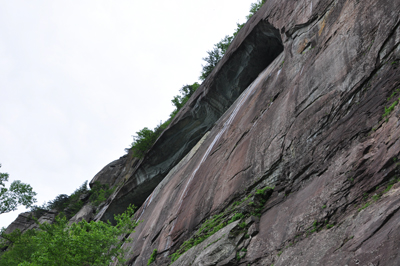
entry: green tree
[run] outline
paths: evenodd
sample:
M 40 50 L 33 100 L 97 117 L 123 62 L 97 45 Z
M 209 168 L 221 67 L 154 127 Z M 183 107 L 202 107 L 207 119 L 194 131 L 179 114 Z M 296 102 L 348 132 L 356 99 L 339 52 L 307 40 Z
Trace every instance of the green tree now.
M 197 88 L 201 85 L 196 82 L 191 85 L 184 85 L 180 90 L 180 95 L 174 96 L 174 97 L 171 101 L 174 106 L 175 106 L 175 110 L 170 114 L 170 120 L 172 120 L 178 112 L 186 103 L 193 94 L 197 89 Z
M 208 56 L 202 59 L 207 63 L 204 65 L 202 65 L 202 70 L 200 80 L 204 81 L 211 72 L 222 58 L 226 52 L 229 46 L 238 33 L 241 28 L 246 24 L 244 23 L 237 23 L 237 27 L 235 31 L 232 36 L 226 35 L 219 43 L 215 44 L 213 50 L 207 52 Z M 266 0 L 259 0 L 255 3 L 252 3 L 250 7 L 249 15 L 246 16 L 247 21 L 259 10 Z
M 95 181 L 90 191 L 90 195 L 89 200 L 94 206 L 98 206 L 99 205 L 103 202 L 107 200 L 109 196 L 113 193 L 115 189 L 114 188 L 110 188 L 108 185 L 104 184 L 102 184 L 98 181 Z
M 201 72 L 200 80 L 204 81 L 218 63 L 222 58 L 231 43 L 233 39 L 233 36 L 230 36 L 226 35 L 221 41 L 214 45 L 214 46 L 213 50 L 209 51 L 207 51 L 208 56 L 203 58 L 203 60 L 207 63 L 204 65 L 202 65 L 202 74 Z
M 267 0 L 258 0 L 256 3 L 252 3 L 250 7 L 250 14 L 246 16 L 246 19 L 249 20 L 262 6 L 266 1 Z
M 5 182 L 7 182 L 9 177 L 8 173 L 0 173 L 0 214 L 10 212 L 16 210 L 18 206 L 22 205 L 26 207 L 30 207 L 36 200 L 36 194 L 32 188 L 29 184 L 22 183 L 19 179 L 12 182 L 9 188 L 5 188 Z
M 139 158 L 143 158 L 144 155 L 148 150 L 154 143 L 158 137 L 153 130 L 150 129 L 146 127 L 141 130 L 137 132 L 135 136 L 133 136 L 134 142 L 133 140 L 131 148 L 133 152 L 133 156 Z
M 57 216 L 53 224 L 44 223 L 39 225 L 39 229 L 32 229 L 23 234 L 17 230 L 10 234 L 0 234 L 4 239 L 0 248 L 9 247 L 6 251 L 0 255 L 0 266 L 6 265 L 10 266 L 17 265 L 21 266 L 56 265 L 80 266 L 85 265 L 109 265 L 113 258 L 118 258 L 119 262 L 123 264 L 125 252 L 122 248 L 123 243 L 130 240 L 125 240 L 121 241 L 120 237 L 132 233 L 138 222 L 132 219 L 134 212 L 134 206 L 129 206 L 126 212 L 120 215 L 116 215 L 117 226 L 113 226 L 109 223 L 100 222 L 88 222 L 84 220 L 78 223 L 69 225 L 66 217 Z

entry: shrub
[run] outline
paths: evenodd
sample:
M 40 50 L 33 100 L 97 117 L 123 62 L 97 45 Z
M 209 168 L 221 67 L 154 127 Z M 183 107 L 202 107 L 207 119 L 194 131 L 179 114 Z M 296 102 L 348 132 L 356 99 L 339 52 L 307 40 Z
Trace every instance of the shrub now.
M 111 188 L 107 185 L 105 184 L 101 184 L 100 182 L 96 181 L 93 185 L 91 190 L 90 191 L 89 201 L 95 206 L 97 206 L 101 203 L 107 200 L 109 196 L 113 193 L 115 189 Z
M 237 220 L 239 220 L 245 216 L 241 213 L 235 213 L 231 219 L 229 220 L 228 224 L 229 224 Z
M 240 30 L 246 23 L 241 24 L 237 23 L 237 27 L 232 36 L 226 35 L 221 41 L 214 45 L 213 49 L 211 51 L 207 51 L 208 56 L 202 59 L 207 63 L 204 65 L 202 65 L 202 70 L 200 80 L 204 81 L 211 72 L 222 58 L 226 52 L 228 48 Z M 246 16 L 247 21 L 259 10 L 266 0 L 259 0 L 255 3 L 252 3 L 250 7 L 249 15 Z
M 0 255 L 0 266 L 7 265 L 31 266 L 42 265 L 108 265 L 114 258 L 118 258 L 119 262 L 123 263 L 124 250 L 121 248 L 124 241 L 120 241 L 119 237 L 132 232 L 139 222 L 131 220 L 135 210 L 133 206 L 129 206 L 123 214 L 114 216 L 117 223 L 115 227 L 108 223 L 91 221 L 90 224 L 84 220 L 78 223 L 69 224 L 65 216 L 57 216 L 53 224 L 44 223 L 39 225 L 39 230 L 32 229 L 23 234 L 17 230 L 10 234 L 4 234 L 3 231 L 1 235 L 5 240 L 2 241 L 2 246 L 8 245 L 8 249 Z
M 109 187 L 108 185 L 103 185 L 98 182 L 95 182 L 91 190 L 88 189 L 87 182 L 86 180 L 83 184 L 70 195 L 62 194 L 58 195 L 55 199 L 49 201 L 41 206 L 34 205 L 30 209 L 34 217 L 38 218 L 43 215 L 46 211 L 55 210 L 59 213 L 64 213 L 68 219 L 72 217 L 89 201 L 95 206 L 97 206 L 106 200 L 113 193 L 114 189 Z
M 157 249 L 154 249 L 147 263 L 147 265 L 151 265 L 150 264 L 155 261 L 157 253 Z

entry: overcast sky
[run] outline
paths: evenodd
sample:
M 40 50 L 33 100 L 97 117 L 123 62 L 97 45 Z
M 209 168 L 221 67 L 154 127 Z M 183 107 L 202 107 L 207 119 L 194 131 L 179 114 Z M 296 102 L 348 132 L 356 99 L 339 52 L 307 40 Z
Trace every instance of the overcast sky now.
M 249 12 L 250 4 L 257 0 L 214 0 L 192 1 L 184 0 L 156 1 L 130 0 L 102 1 L 98 0 L 88 1 L 40 1 L 0 0 L 0 156 L 1 172 L 8 172 L 11 180 L 18 180 L 31 184 L 36 192 L 39 205 L 53 199 L 59 194 L 70 194 L 86 180 L 90 180 L 107 164 L 125 154 L 124 149 L 130 146 L 133 134 L 144 127 L 154 128 L 161 120 L 165 122 L 173 108 L 171 100 L 183 85 L 197 82 L 201 71 L 202 59 L 212 47 L 226 35 L 232 35 L 237 22 L 245 22 L 245 17 Z M 9 225 L 25 208 L 20 207 L 17 212 L 0 215 L 0 227 Z

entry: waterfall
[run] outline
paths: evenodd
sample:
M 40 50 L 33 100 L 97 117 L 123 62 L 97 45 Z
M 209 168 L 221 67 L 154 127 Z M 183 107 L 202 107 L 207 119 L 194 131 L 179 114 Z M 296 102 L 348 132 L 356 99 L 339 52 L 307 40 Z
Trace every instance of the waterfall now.
M 264 70 L 253 82 L 240 96 L 236 101 L 236 104 L 232 112 L 229 117 L 224 123 L 222 128 L 214 138 L 195 169 L 190 176 L 179 199 L 178 207 L 175 214 L 175 218 L 171 228 L 170 232 L 173 232 L 183 201 L 187 194 L 188 188 L 190 184 L 194 178 L 197 172 L 212 150 L 215 145 L 230 126 L 239 111 L 248 98 L 252 93 L 260 81 L 264 76 Z M 170 239 L 170 235 L 167 240 L 166 248 L 164 249 L 169 249 Z
M 143 205 L 143 206 L 140 216 L 138 217 L 137 221 L 139 221 L 148 205 L 151 203 L 154 191 L 147 197 L 147 198 Z

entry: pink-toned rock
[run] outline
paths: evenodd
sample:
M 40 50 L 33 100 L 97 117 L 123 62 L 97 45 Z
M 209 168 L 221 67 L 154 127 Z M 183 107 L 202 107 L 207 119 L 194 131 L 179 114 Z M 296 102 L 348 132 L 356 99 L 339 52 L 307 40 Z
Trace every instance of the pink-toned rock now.
M 121 184 L 95 219 L 111 219 L 113 214 L 122 212 L 130 202 L 140 206 L 134 217 L 142 221 L 131 235 L 133 242 L 124 245 L 128 251 L 128 265 L 146 265 L 154 249 L 158 250 L 156 261 L 151 265 L 170 265 L 172 256 L 189 238 L 196 242 L 171 265 L 376 265 L 400 265 L 400 190 L 397 182 L 400 176 L 400 109 L 397 101 L 400 96 L 400 1 L 370 0 L 363 1 L 351 0 L 332 1 L 310 0 L 269 0 L 249 21 L 238 34 L 220 63 L 179 113 L 142 160 L 135 160 L 128 155 L 116 169 L 105 168 L 96 178 L 104 182 Z M 201 233 L 205 226 L 222 228 L 210 236 Z M 279 53 L 279 44 L 283 44 L 283 52 Z M 261 189 L 274 186 L 274 191 Z M 252 221 L 250 216 L 261 216 Z
M 158 265 L 169 265 L 168 256 L 177 251 L 180 245 L 192 236 L 207 218 L 227 210 L 233 203 L 266 186 L 277 187 L 262 210 L 258 234 L 254 235 L 245 251 L 239 249 L 236 261 L 226 258 L 228 264 L 253 265 L 400 265 L 399 220 L 400 201 L 395 188 L 385 190 L 399 173 L 398 159 L 400 148 L 399 111 L 398 106 L 383 119 L 385 108 L 391 105 L 400 95 L 387 99 L 399 87 L 400 77 L 397 65 L 400 58 L 399 1 L 284 1 L 270 0 L 251 18 L 227 52 L 228 57 L 262 20 L 281 32 L 284 50 L 259 76 L 218 121 L 200 146 L 162 181 L 136 215 L 143 221 L 132 235 L 134 241 L 128 245 L 132 253 L 130 265 L 144 265 L 155 247 L 164 257 Z M 186 108 L 194 108 L 199 97 L 208 98 L 207 90 L 204 84 Z M 183 110 L 173 124 L 189 121 Z M 217 68 L 216 72 L 230 62 L 227 58 Z M 218 82 L 211 77 L 206 83 Z M 245 246 L 240 240 L 237 247 Z M 380 195 L 378 199 L 371 197 L 375 194 Z

